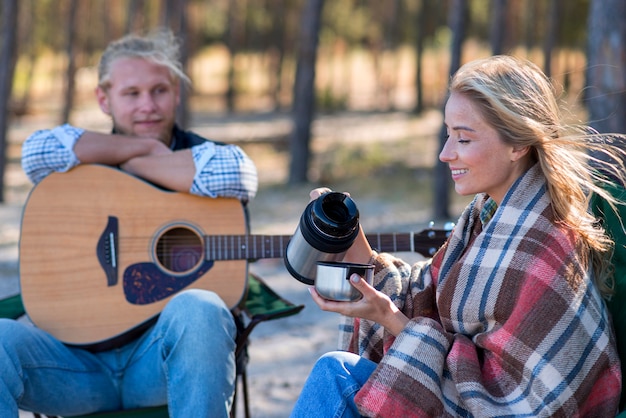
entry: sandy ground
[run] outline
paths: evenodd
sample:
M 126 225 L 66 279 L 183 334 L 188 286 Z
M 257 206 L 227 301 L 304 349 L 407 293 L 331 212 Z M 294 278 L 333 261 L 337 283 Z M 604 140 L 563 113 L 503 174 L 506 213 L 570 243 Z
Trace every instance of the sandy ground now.
M 322 354 L 336 348 L 338 314 L 322 312 L 312 301 L 306 286 L 291 277 L 280 260 L 261 260 L 250 264 L 250 269 L 260 275 L 281 295 L 297 304 L 305 304 L 305 309 L 298 315 L 260 324 L 253 332 L 249 350 L 250 360 L 248 368 L 251 412 L 254 418 L 278 418 L 287 417 L 315 360 Z M 300 216 L 308 201 L 309 186 L 298 188 L 271 188 L 263 185 L 284 178 L 286 169 L 259 163 L 261 185 L 258 196 L 251 205 L 251 234 L 292 234 L 295 230 Z M 13 161 L 7 173 L 7 202 L 0 206 L 0 296 L 19 292 L 19 281 L 17 271 L 19 228 L 21 211 L 30 186 L 16 163 L 19 152 L 19 141 L 14 140 L 8 149 Z M 394 138 L 406 136 L 417 130 L 421 133 L 438 131 L 438 118 L 417 129 L 415 120 L 392 114 L 385 119 L 385 123 L 375 133 L 359 118 L 333 119 L 318 130 L 318 136 L 333 140 L 335 135 L 342 135 L 345 141 L 390 141 Z M 374 232 L 421 230 L 428 224 L 428 211 L 418 208 L 414 211 L 407 211 L 406 205 L 416 205 L 401 198 L 396 202 L 381 202 L 375 194 L 359 203 L 360 212 L 368 214 L 368 219 L 363 221 L 366 231 Z M 234 132 L 258 132 L 260 121 L 239 121 L 239 130 L 226 123 L 220 123 L 199 125 L 197 130 L 214 138 L 225 140 Z M 15 138 L 23 138 L 39 126 L 35 123 L 19 123 L 12 132 Z M 283 117 L 272 127 L 282 132 L 289 126 Z M 401 254 L 404 258 L 417 260 L 421 257 L 414 254 Z M 243 407 L 239 404 L 239 416 L 243 416 Z

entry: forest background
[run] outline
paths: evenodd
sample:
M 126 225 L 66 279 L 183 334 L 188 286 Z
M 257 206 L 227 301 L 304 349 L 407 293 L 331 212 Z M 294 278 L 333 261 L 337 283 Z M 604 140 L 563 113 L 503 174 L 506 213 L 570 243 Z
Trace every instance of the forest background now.
M 408 132 L 404 142 L 436 142 L 425 148 L 365 146 L 336 137 L 323 149 L 314 149 L 314 128 L 339 115 L 361 115 L 364 124 L 375 114 L 413 119 L 431 117 L 443 107 L 449 76 L 465 61 L 502 52 L 525 57 L 541 66 L 552 79 L 573 121 L 589 123 L 602 132 L 624 132 L 625 72 L 626 6 L 620 0 L 332 0 L 2 0 L 2 42 L 0 72 L 0 201 L 6 199 L 7 170 L 19 155 L 17 151 L 24 132 L 13 138 L 10 130 L 46 117 L 49 125 L 68 121 L 88 128 L 109 129 L 108 122 L 94 110 L 93 89 L 99 55 L 109 41 L 130 32 L 146 32 L 162 25 L 172 28 L 183 40 L 182 59 L 193 82 L 180 107 L 179 122 L 186 127 L 225 123 L 226 118 L 241 122 L 225 136 L 218 132 L 219 140 L 246 142 L 251 147 L 269 143 L 279 159 L 269 167 L 285 169 L 285 175 L 271 177 L 279 183 L 293 185 L 331 183 L 344 176 L 374 177 L 404 168 L 424 168 L 430 188 L 433 219 L 450 218 L 450 181 L 446 168 L 436 162 L 441 132 Z M 275 121 L 272 129 L 259 129 L 259 125 L 244 122 Z M 425 167 L 423 156 L 407 162 L 405 157 L 429 153 Z

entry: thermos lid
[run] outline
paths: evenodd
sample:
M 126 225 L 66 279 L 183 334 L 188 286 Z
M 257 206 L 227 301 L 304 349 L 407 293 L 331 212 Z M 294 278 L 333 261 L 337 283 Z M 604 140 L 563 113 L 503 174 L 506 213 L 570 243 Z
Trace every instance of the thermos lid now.
M 353 235 L 358 226 L 359 213 L 356 205 L 352 199 L 344 193 L 336 192 L 329 192 L 324 194 L 312 202 L 311 213 L 311 219 L 314 225 L 323 233 L 331 237 L 340 238 Z
M 345 194 L 336 192 L 328 192 L 309 203 L 302 214 L 298 228 L 288 244 L 285 253 L 285 264 L 290 274 L 300 281 L 307 284 L 313 284 L 316 276 L 317 261 L 327 261 L 340 259 L 340 255 L 351 246 L 359 232 L 359 213 L 353 200 Z

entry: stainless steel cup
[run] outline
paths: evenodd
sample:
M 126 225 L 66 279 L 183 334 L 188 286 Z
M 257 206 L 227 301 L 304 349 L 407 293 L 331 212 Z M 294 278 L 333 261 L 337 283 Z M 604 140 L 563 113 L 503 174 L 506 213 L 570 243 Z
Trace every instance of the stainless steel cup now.
M 360 299 L 363 295 L 350 283 L 350 276 L 355 273 L 362 277 L 367 283 L 372 284 L 373 275 L 374 269 L 374 265 L 342 262 L 318 262 L 315 283 L 315 288 L 321 297 L 329 300 L 340 301 L 355 301 Z

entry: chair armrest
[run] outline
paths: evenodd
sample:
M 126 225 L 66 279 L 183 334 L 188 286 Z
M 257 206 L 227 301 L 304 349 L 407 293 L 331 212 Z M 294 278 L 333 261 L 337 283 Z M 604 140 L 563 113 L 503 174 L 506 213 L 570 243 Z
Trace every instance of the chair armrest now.
M 16 319 L 25 314 L 25 311 L 20 294 L 3 299 L 0 300 L 0 318 L 7 318 Z
M 248 287 L 246 296 L 239 307 L 250 319 L 263 318 L 262 320 L 276 319 L 296 314 L 304 308 L 304 305 L 296 305 L 277 294 L 274 290 L 259 277 L 253 274 L 249 274 Z

